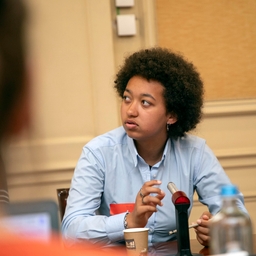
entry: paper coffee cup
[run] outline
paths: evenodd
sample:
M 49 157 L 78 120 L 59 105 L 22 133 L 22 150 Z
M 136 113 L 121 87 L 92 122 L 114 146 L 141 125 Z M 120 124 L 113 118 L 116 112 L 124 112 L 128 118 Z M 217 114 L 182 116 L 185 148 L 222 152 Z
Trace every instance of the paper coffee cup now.
M 125 245 L 126 245 L 127 252 L 129 256 L 135 255 L 139 256 L 140 255 L 142 256 L 147 255 L 148 251 L 148 228 L 129 228 L 131 229 L 126 229 L 122 232 L 124 232 Z

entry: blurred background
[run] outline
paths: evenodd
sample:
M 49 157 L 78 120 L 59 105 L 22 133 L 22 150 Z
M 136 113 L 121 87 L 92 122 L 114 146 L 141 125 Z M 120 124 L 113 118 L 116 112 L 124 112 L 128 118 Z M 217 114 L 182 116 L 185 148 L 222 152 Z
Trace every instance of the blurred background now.
M 12 141 L 5 156 L 10 197 L 10 201 L 18 201 L 51 198 L 57 202 L 56 189 L 69 187 L 75 166 L 81 153 L 83 145 L 94 137 L 120 125 L 119 112 L 119 101 L 113 88 L 115 75 L 125 56 L 142 48 L 157 46 L 168 47 L 183 54 L 196 65 L 205 83 L 205 101 L 203 121 L 194 132 L 198 136 L 205 138 L 234 184 L 238 185 L 245 198 L 245 203 L 255 226 L 256 222 L 256 95 L 256 0 L 219 0 L 215 1 L 205 0 L 192 1 L 186 0 L 134 0 L 131 7 L 116 7 L 116 0 L 83 0 L 63 1 L 25 0 L 29 11 L 27 44 L 28 48 L 28 64 L 31 71 L 32 91 L 32 105 L 33 117 L 31 129 Z M 135 21 L 135 35 L 119 35 L 118 30 L 122 24 L 117 23 L 118 15 L 131 15 Z M 201 214 L 203 208 L 195 197 L 191 220 L 195 221 Z

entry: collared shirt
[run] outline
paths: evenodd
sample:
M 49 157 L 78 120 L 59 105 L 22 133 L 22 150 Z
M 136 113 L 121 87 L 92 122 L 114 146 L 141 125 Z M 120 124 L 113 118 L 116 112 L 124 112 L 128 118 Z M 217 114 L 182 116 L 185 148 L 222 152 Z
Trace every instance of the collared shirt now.
M 222 185 L 232 184 L 217 159 L 204 140 L 198 137 L 187 134 L 183 137 L 176 140 L 169 139 L 165 146 L 162 159 L 151 168 L 139 155 L 132 139 L 126 134 L 123 126 L 95 138 L 83 147 L 82 153 L 75 169 L 70 188 L 65 215 L 62 224 L 62 233 L 66 239 L 78 240 L 83 239 L 106 244 L 123 240 L 124 219 L 125 213 L 118 214 L 110 216 L 110 204 L 133 203 L 141 187 L 146 181 L 155 180 L 161 180 L 162 184 L 158 187 L 167 194 L 162 201 L 164 206 L 157 208 L 157 212 L 152 214 L 146 226 L 149 230 L 149 244 L 176 239 L 175 235 L 169 235 L 169 231 L 176 229 L 175 207 L 172 201 L 172 195 L 167 188 L 168 182 L 173 182 L 179 190 L 183 191 L 190 200 L 189 215 L 193 204 L 193 195 L 196 190 L 200 202 L 208 207 L 211 214 L 216 214 L 221 207 L 220 189 Z M 238 205 L 243 211 L 247 212 L 243 204 L 243 197 L 240 192 L 239 196 Z

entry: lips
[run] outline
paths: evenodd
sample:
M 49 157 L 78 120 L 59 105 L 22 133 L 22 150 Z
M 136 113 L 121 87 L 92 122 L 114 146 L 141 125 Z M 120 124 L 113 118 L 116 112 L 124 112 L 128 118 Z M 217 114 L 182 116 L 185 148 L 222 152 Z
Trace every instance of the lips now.
M 135 122 L 128 120 L 130 121 L 126 121 L 125 124 L 128 129 L 132 129 L 138 126 L 139 125 Z

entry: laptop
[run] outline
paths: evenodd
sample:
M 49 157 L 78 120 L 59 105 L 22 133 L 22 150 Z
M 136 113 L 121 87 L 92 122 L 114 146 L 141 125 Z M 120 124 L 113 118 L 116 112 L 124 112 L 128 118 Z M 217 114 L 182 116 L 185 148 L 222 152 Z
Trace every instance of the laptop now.
M 59 232 L 59 218 L 58 207 L 56 203 L 52 200 L 43 200 L 39 201 L 33 201 L 12 203 L 7 205 L 3 207 L 4 211 L 4 215 L 0 219 L 0 225 L 7 229 L 9 231 L 17 235 L 24 237 L 49 241 L 53 235 Z

